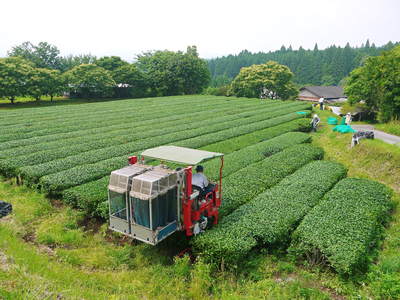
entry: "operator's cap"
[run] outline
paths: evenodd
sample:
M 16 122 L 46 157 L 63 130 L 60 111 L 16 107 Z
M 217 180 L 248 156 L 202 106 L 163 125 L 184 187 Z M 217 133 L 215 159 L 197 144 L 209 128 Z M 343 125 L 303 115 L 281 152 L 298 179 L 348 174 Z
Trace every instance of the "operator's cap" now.
M 196 168 L 196 172 L 203 172 L 204 168 L 202 165 L 197 165 Z

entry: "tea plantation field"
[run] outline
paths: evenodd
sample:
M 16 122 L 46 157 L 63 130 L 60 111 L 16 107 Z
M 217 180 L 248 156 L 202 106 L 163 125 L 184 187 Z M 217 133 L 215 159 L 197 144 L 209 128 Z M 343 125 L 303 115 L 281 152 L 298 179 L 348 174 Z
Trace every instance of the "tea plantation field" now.
M 393 207 L 391 190 L 382 184 L 367 179 L 347 178 L 347 168 L 338 162 L 323 160 L 325 151 L 313 143 L 309 130 L 311 105 L 303 102 L 283 101 L 261 102 L 257 99 L 232 98 L 209 96 L 178 96 L 129 100 L 0 111 L 0 173 L 5 180 L 18 184 L 22 194 L 31 192 L 35 201 L 16 197 L 4 187 L 1 197 L 9 197 L 16 207 L 15 224 L 8 224 L 14 215 L 8 216 L 3 226 L 0 222 L 0 236 L 10 236 L 0 243 L 0 260 L 7 262 L 12 253 L 3 254 L 1 249 L 21 248 L 21 257 L 34 250 L 16 245 L 21 242 L 11 238 L 13 232 L 38 248 L 41 256 L 51 257 L 41 263 L 55 269 L 66 267 L 65 273 L 80 279 L 81 293 L 69 289 L 77 282 L 67 280 L 59 274 L 44 272 L 40 275 L 49 278 L 51 287 L 42 286 L 37 293 L 42 298 L 48 288 L 51 292 L 49 298 L 56 297 L 58 292 L 62 297 L 105 298 L 111 297 L 154 298 L 199 298 L 204 297 L 227 298 L 232 294 L 228 282 L 242 278 L 255 282 L 266 279 L 265 274 L 260 279 L 249 265 L 258 260 L 253 257 L 277 251 L 279 257 L 284 253 L 283 261 L 314 268 L 329 267 L 329 274 L 351 278 L 364 275 L 374 261 Z M 130 245 L 122 238 L 106 231 L 107 207 L 107 186 L 110 172 L 126 165 L 128 156 L 138 154 L 145 149 L 168 144 L 225 153 L 223 200 L 219 225 L 189 241 L 196 261 L 192 268 L 187 258 L 171 260 L 182 248 L 178 237 L 172 237 L 174 246 L 165 242 L 153 249 L 147 245 Z M 10 286 L 12 279 L 0 268 L 0 297 L 10 298 L 31 295 L 32 289 L 19 286 L 22 292 L 16 292 Z M 337 293 L 329 289 L 309 289 L 303 298 L 328 298 Z M 293 298 L 293 294 L 301 293 L 302 289 L 281 294 L 266 286 L 265 292 L 253 296 Z M 217 180 L 219 166 L 217 161 L 204 162 L 206 176 Z M 174 281 L 169 291 L 159 286 L 171 276 L 186 278 L 182 287 Z M 96 270 L 108 272 L 110 278 L 103 278 Z M 212 284 L 213 279 L 224 276 L 219 283 Z M 34 212 L 22 206 L 25 200 Z M 194 280 L 199 280 L 205 287 L 197 286 Z M 80 268 L 87 271 L 87 276 L 79 272 Z M 144 277 L 143 281 L 136 278 L 137 273 Z M 36 269 L 28 263 L 27 269 Z M 96 277 L 102 284 L 94 283 Z

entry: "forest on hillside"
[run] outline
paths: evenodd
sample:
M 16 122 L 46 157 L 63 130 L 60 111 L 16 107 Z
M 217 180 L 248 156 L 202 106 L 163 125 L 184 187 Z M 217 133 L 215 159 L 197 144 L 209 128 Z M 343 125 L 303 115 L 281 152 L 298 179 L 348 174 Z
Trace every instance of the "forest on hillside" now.
M 379 47 L 367 40 L 361 47 L 351 47 L 348 42 L 345 47 L 342 47 L 333 45 L 323 50 L 319 50 L 316 43 L 313 50 L 306 50 L 301 47 L 297 50 L 293 50 L 291 46 L 288 47 L 282 46 L 280 50 L 274 51 L 253 53 L 249 51 L 245 50 L 236 55 L 230 55 L 208 60 L 208 64 L 212 79 L 211 86 L 216 87 L 222 86 L 230 83 L 239 72 L 241 68 L 255 64 L 262 64 L 268 61 L 272 60 L 289 67 L 294 74 L 294 82 L 300 85 L 339 85 L 344 78 L 354 69 L 362 65 L 366 58 L 370 56 L 376 56 L 385 50 L 390 50 L 400 42 L 393 43 L 391 42 Z

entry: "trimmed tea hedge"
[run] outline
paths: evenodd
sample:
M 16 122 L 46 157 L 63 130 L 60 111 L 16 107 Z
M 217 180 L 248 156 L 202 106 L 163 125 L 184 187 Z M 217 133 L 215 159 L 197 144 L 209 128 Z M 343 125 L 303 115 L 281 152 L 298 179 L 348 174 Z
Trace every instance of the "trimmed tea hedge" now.
M 72 115 L 64 112 L 60 115 L 54 113 L 46 118 L 41 117 L 40 119 L 34 122 L 33 116 L 30 116 L 23 121 L 29 122 L 26 123 L 3 126 L 3 135 L 15 133 L 22 133 L 34 131 L 39 131 L 43 129 L 64 127 L 76 123 L 84 118 L 87 124 L 100 119 L 108 121 L 104 125 L 109 123 L 110 120 L 116 119 L 116 117 L 121 117 L 120 119 L 128 117 L 141 118 L 143 115 L 148 117 L 152 115 L 157 107 L 151 106 L 140 108 L 132 105 L 126 106 L 127 105 L 121 106 L 116 103 L 115 107 L 111 107 L 108 109 L 92 111 L 82 110 L 75 112 Z M 179 105 L 179 102 L 169 105 L 167 110 L 163 110 L 163 112 L 171 112 L 175 111 L 186 114 L 194 112 L 204 111 L 203 109 L 215 109 L 228 108 L 228 105 L 210 100 L 206 100 L 203 102 L 198 102 L 190 104 L 183 102 L 183 105 Z M 231 103 L 230 108 L 235 109 L 240 108 L 247 109 L 251 108 L 255 109 L 257 107 L 252 103 L 243 103 Z
M 167 116 L 165 116 L 165 111 L 161 114 L 153 114 L 151 118 L 147 117 L 144 121 L 136 120 L 133 124 L 126 119 L 124 123 L 113 125 L 109 124 L 106 128 L 102 127 L 94 129 L 78 131 L 82 135 L 80 136 L 71 137 L 62 135 L 64 137 L 57 140 L 41 142 L 40 139 L 44 136 L 33 139 L 12 141 L 13 142 L 23 141 L 26 143 L 31 140 L 32 144 L 16 145 L 9 142 L 11 148 L 5 149 L 7 142 L 0 145 L 3 150 L 0 150 L 0 158 L 4 158 L 34 153 L 40 151 L 55 149 L 65 146 L 76 145 L 97 140 L 118 137 L 122 140 L 125 135 L 140 131 L 173 126 L 182 120 L 190 119 L 194 121 L 197 120 L 204 120 L 205 112 L 185 113 L 184 119 L 182 117 L 178 112 L 172 112 Z M 223 113 L 227 112 L 232 113 L 236 113 L 249 111 L 242 108 L 234 108 L 228 109 L 225 105 L 223 110 L 213 110 L 210 112 L 216 112 Z
M 109 180 L 109 175 L 100 179 L 67 189 L 63 191 L 63 197 L 64 201 L 74 206 L 78 206 L 84 210 L 90 215 L 99 215 L 104 218 L 108 217 L 108 210 L 102 210 L 99 206 L 107 208 L 107 205 L 102 204 L 107 201 L 107 187 Z M 234 165 L 238 167 L 240 165 L 231 161 L 230 163 L 226 162 L 230 154 L 227 154 L 233 150 L 230 147 L 230 143 L 225 143 L 225 141 L 234 140 L 238 144 L 242 146 L 252 144 L 256 141 L 269 138 L 288 131 L 300 130 L 309 125 L 309 120 L 305 119 L 297 119 L 287 123 L 264 129 L 220 142 L 227 146 L 224 148 L 218 143 L 213 144 L 222 152 L 228 155 L 225 155 L 225 163 L 223 176 L 225 176 L 235 169 Z M 308 142 L 309 135 L 298 133 L 294 133 L 287 137 L 296 141 L 301 142 L 304 137 L 304 142 Z M 219 160 L 213 160 L 208 163 L 205 163 L 207 171 L 210 168 L 219 168 Z M 267 141 L 265 141 L 266 148 L 265 152 L 272 151 L 273 147 L 279 148 L 278 144 L 274 143 L 275 147 Z M 286 146 L 290 139 L 283 140 L 278 137 L 274 139 L 281 141 Z M 249 157 L 254 157 L 246 155 L 246 156 L 239 160 L 245 160 Z M 260 151 L 263 157 L 260 159 L 264 158 L 263 153 L 265 151 Z M 250 145 L 247 150 L 252 149 Z M 239 167 L 241 168 L 245 165 L 245 163 Z M 238 155 L 234 152 L 232 155 Z M 210 151 L 214 151 L 211 147 Z
M 289 132 L 265 141 L 242 148 L 227 155 L 225 155 L 224 160 L 223 176 L 225 177 L 249 165 L 262 160 L 287 148 L 294 145 L 311 142 L 311 136 L 307 134 L 299 132 Z M 204 171 L 208 178 L 212 180 L 217 180 L 219 177 L 219 171 L 221 162 L 218 158 L 210 161 L 203 163 L 205 169 Z M 227 153 L 229 151 L 220 151 L 223 153 Z M 238 138 L 234 139 L 238 141 Z
M 267 189 L 273 186 L 287 176 L 291 174 L 304 165 L 313 160 L 322 159 L 324 153 L 321 148 L 308 145 L 297 145 L 289 148 L 281 152 L 270 157 L 241 169 L 224 179 L 224 188 L 222 192 L 223 200 L 220 210 L 220 216 L 226 216 L 241 205 L 249 201 Z
M 297 257 L 306 258 L 313 264 L 328 262 L 337 272 L 344 274 L 351 274 L 365 271 L 372 257 L 371 252 L 377 245 L 382 236 L 384 222 L 389 216 L 388 212 L 391 207 L 391 191 L 384 185 L 376 182 L 364 179 L 347 178 L 338 183 L 324 198 L 303 220 L 293 235 L 293 240 L 289 251 Z
M 166 117 L 171 120 L 181 118 L 188 113 L 200 110 L 196 107 L 181 107 L 177 108 L 169 107 L 165 110 L 149 112 L 145 114 L 137 116 L 135 115 L 129 115 L 126 117 L 116 114 L 113 120 L 108 120 L 105 124 L 103 119 L 99 119 L 90 122 L 86 122 L 76 130 L 63 133 L 53 133 L 51 127 L 47 129 L 47 135 L 37 136 L 36 135 L 30 138 L 19 139 L 1 143 L 0 146 L 0 150 L 46 142 L 61 140 L 68 138 L 81 137 L 88 137 L 93 134 L 98 133 L 103 133 L 119 129 L 129 128 L 129 124 L 132 127 L 136 127 L 136 125 L 148 125 L 152 124 L 156 121 L 160 122 L 159 118 Z M 231 107 L 234 113 L 236 109 L 244 111 L 249 110 L 249 111 L 257 109 L 257 107 L 250 107 L 245 109 L 243 106 Z M 206 107 L 201 108 L 206 110 L 210 109 L 225 108 L 229 108 L 228 105 L 220 105 L 214 104 L 214 106 Z M 258 108 L 258 109 L 265 109 L 276 110 L 275 106 Z M 291 103 L 290 103 L 284 105 L 294 105 L 296 104 Z M 99 126 L 99 120 L 101 121 L 102 126 Z M 224 113 L 224 110 L 219 113 Z M 88 126 L 90 128 L 84 128 Z
M 147 139 L 151 137 L 164 135 L 171 133 L 181 131 L 183 127 L 187 130 L 200 127 L 204 124 L 204 117 L 208 115 L 205 113 L 198 118 L 192 117 L 184 118 L 180 121 L 176 121 L 170 126 L 160 124 L 140 130 L 136 129 L 134 126 L 124 134 L 116 135 L 110 138 L 105 138 L 100 140 L 88 141 L 82 144 L 65 146 L 60 145 L 60 149 L 56 150 L 52 149 L 14 157 L 14 155 L 8 159 L 0 160 L 0 173 L 8 177 L 15 176 L 16 169 L 23 166 L 35 165 L 58 159 L 75 155 L 83 152 L 92 151 L 98 149 L 106 150 L 109 146 L 115 149 L 122 143 L 124 148 L 131 146 L 132 144 L 136 145 L 140 139 Z M 262 117 L 257 110 L 248 112 L 243 112 L 236 115 L 228 115 L 215 118 L 208 123 L 210 126 L 217 123 L 219 127 L 226 122 L 233 121 L 238 122 L 236 118 L 244 118 L 245 121 L 250 120 L 258 120 Z M 268 115 L 269 110 L 265 111 Z M 134 146 L 132 146 L 134 152 L 135 151 Z M 86 162 L 90 163 L 90 159 Z
M 202 150 L 225 153 L 229 148 L 229 152 L 235 151 L 256 143 L 269 139 L 287 132 L 294 131 L 308 132 L 311 130 L 310 123 L 309 119 L 301 118 L 275 126 L 271 128 L 267 128 L 263 130 L 260 130 L 243 135 L 238 137 L 225 140 L 207 145 L 201 148 Z
M 346 175 L 346 170 L 341 164 L 327 161 L 318 161 L 310 163 L 284 179 L 277 185 L 263 193 L 222 219 L 219 225 L 201 235 L 197 236 L 193 241 L 194 249 L 208 261 L 219 262 L 223 261 L 228 264 L 237 264 L 255 245 L 272 245 L 287 246 L 290 234 L 305 215 L 316 205 L 326 192 L 330 190 L 332 186 Z
M 228 98 L 224 97 L 193 95 L 187 95 L 183 96 L 159 97 L 155 98 L 131 99 L 105 102 L 90 103 L 66 106 L 57 106 L 41 107 L 40 110 L 33 108 L 3 111 L 0 123 L 1 127 L 26 126 L 30 126 L 42 122 L 56 122 L 77 117 L 81 120 L 87 116 L 92 115 L 96 115 L 101 116 L 104 112 L 111 113 L 121 109 L 127 111 L 131 111 L 134 113 L 142 114 L 145 110 L 151 110 L 156 111 L 160 109 L 165 110 L 169 108 L 192 107 L 198 106 L 200 108 L 205 105 L 211 104 L 214 105 L 223 104 L 227 106 L 246 105 L 258 107 L 270 106 L 283 103 L 283 101 L 275 101 L 267 103 L 261 103 L 257 100 L 243 101 L 243 99 L 232 97 Z
M 53 122 L 48 121 L 43 124 L 39 122 L 32 122 L 32 116 L 29 117 L 29 125 L 24 124 L 5 127 L 1 136 L 0 134 L 0 141 L 5 141 L 9 140 L 22 139 L 50 134 L 61 133 L 72 131 L 99 127 L 99 120 L 103 121 L 101 124 L 105 131 L 108 124 L 112 124 L 150 119 L 154 119 L 155 107 L 145 107 L 141 109 L 133 105 L 120 107 L 117 104 L 114 108 L 94 112 L 88 111 L 83 115 L 72 116 L 68 118 L 62 113 L 61 118 Z M 174 105 L 168 106 L 166 110 L 157 112 L 165 115 L 178 114 L 187 114 L 192 112 L 217 109 L 218 108 L 229 108 L 226 103 L 217 103 L 209 101 L 202 103 L 197 102 L 192 104 L 188 103 L 181 106 Z M 238 105 L 232 104 L 231 109 L 240 108 L 245 109 L 246 105 L 242 103 Z M 280 105 L 266 105 L 260 109 L 272 108 Z M 249 108 L 256 109 L 255 103 L 250 103 Z M 86 123 L 80 123 L 83 117 Z M 290 105 L 289 102 L 284 105 Z
M 152 124 L 160 117 L 171 117 L 171 115 L 179 116 L 181 117 L 187 113 L 217 108 L 222 108 L 241 109 L 246 110 L 248 106 L 238 105 L 234 105 L 237 101 L 233 101 L 233 104 L 230 103 L 221 104 L 215 103 L 209 106 L 203 104 L 203 107 L 189 103 L 185 106 L 181 107 L 176 107 L 173 105 L 169 105 L 160 110 L 160 108 L 151 110 L 144 114 L 140 114 L 141 110 L 138 108 L 139 115 L 132 114 L 124 118 L 119 114 L 115 115 L 113 121 L 109 120 L 106 122 L 100 118 L 96 121 L 89 122 L 90 125 L 86 123 L 79 128 L 79 130 L 62 133 L 51 133 L 51 128 L 48 129 L 48 135 L 36 136 L 29 138 L 15 140 L 4 142 L 0 144 L 0 150 L 16 147 L 23 146 L 52 141 L 68 138 L 88 136 L 91 134 L 105 132 L 115 129 L 128 128 L 125 126 L 130 124 L 134 126 L 136 121 L 145 122 L 141 124 Z M 280 106 L 285 105 L 296 105 L 296 103 L 280 103 L 280 105 L 268 105 L 263 107 L 259 107 L 253 104 L 249 106 L 249 110 L 262 109 L 275 109 Z M 60 115 L 59 111 L 60 116 L 65 116 L 63 111 Z M 83 129 L 86 125 L 91 128 Z M 30 122 L 24 126 L 31 126 Z
M 21 177 L 35 183 L 35 179 L 43 176 L 40 180 L 41 186 L 48 192 L 58 192 L 72 186 L 81 184 L 98 179 L 110 173 L 115 167 L 120 168 L 126 164 L 127 155 L 133 152 L 164 144 L 171 143 L 178 146 L 185 146 L 193 148 L 198 148 L 207 144 L 210 142 L 214 142 L 237 136 L 254 131 L 258 129 L 269 127 L 298 118 L 298 114 L 290 113 L 289 114 L 274 118 L 249 124 L 246 122 L 251 122 L 252 118 L 241 119 L 233 122 L 236 124 L 245 124 L 232 129 L 233 121 L 196 129 L 177 132 L 170 134 L 146 139 L 140 141 L 94 151 L 89 151 L 75 156 L 71 156 L 65 159 L 57 160 L 34 166 L 29 166 L 21 168 Z M 82 165 L 90 161 L 97 161 L 104 160 L 97 163 Z M 65 170 L 58 173 L 53 173 L 60 169 Z M 110 159 L 105 159 L 109 157 L 115 157 Z M 221 130 L 228 127 L 229 129 Z M 50 175 L 42 176 L 50 173 Z
M 241 168 L 248 163 L 258 161 L 266 157 L 264 155 L 270 155 L 280 151 L 292 145 L 309 142 L 311 140 L 310 136 L 304 133 L 296 132 L 291 133 L 287 133 L 278 137 L 256 144 L 235 152 L 225 155 L 225 164 L 223 176 L 226 176 L 235 171 Z M 63 191 L 63 198 L 66 203 L 80 208 L 90 215 L 97 215 L 101 210 L 98 209 L 99 204 L 107 200 L 107 187 L 109 180 L 109 175 L 96 181 L 89 182 L 85 184 L 67 189 L 68 190 Z M 214 175 L 214 176 L 219 174 L 219 170 L 220 160 L 216 159 L 205 163 L 205 170 Z M 228 153 L 230 149 L 225 149 L 224 153 Z

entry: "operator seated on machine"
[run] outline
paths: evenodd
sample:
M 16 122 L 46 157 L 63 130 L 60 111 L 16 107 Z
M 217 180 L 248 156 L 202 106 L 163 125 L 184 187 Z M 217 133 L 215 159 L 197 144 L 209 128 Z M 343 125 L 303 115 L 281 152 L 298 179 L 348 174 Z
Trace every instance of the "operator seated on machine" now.
M 203 172 L 204 170 L 203 166 L 199 165 L 196 168 L 196 173 L 192 175 L 192 185 L 194 189 L 199 190 L 200 194 L 200 198 L 201 198 L 205 197 L 208 193 L 213 191 L 215 187 L 215 185 L 209 182 L 207 178 L 204 174 Z

